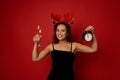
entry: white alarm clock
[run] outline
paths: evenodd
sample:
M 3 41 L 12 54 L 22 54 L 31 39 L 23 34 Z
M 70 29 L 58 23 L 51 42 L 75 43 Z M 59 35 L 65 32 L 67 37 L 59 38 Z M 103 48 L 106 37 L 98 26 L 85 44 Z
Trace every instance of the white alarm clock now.
M 91 31 L 87 31 L 83 32 L 82 38 L 86 41 L 92 41 L 93 37 L 93 35 Z

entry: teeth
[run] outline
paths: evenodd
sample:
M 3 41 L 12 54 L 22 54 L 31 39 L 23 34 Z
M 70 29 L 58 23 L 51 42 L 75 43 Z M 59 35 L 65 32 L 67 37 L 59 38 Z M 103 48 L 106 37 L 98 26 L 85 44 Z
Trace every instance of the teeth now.
M 58 37 L 62 37 L 62 35 L 58 35 Z

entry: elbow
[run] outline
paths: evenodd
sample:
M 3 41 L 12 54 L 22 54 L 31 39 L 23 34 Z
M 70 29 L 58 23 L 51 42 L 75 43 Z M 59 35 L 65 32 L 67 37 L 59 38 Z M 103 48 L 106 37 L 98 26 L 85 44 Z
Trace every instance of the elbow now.
M 90 52 L 94 52 L 93 53 L 98 51 L 97 47 L 96 49 L 94 49 Z
M 32 58 L 32 61 L 37 62 L 39 60 L 37 59 Z
M 37 60 L 36 59 L 32 59 L 32 61 L 36 62 Z

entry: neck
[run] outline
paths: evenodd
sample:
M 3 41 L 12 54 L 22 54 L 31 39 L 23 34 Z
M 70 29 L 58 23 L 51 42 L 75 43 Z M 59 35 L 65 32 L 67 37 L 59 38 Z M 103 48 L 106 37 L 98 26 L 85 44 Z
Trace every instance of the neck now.
M 63 44 L 69 42 L 66 40 L 62 40 L 58 42 L 61 44 Z

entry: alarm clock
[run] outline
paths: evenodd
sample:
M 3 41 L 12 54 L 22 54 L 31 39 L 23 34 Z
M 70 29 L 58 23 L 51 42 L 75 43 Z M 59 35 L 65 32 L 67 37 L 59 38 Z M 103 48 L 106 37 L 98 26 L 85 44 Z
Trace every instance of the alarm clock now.
M 93 36 L 92 31 L 84 31 L 82 35 L 82 38 L 86 41 L 92 41 L 93 40 Z

